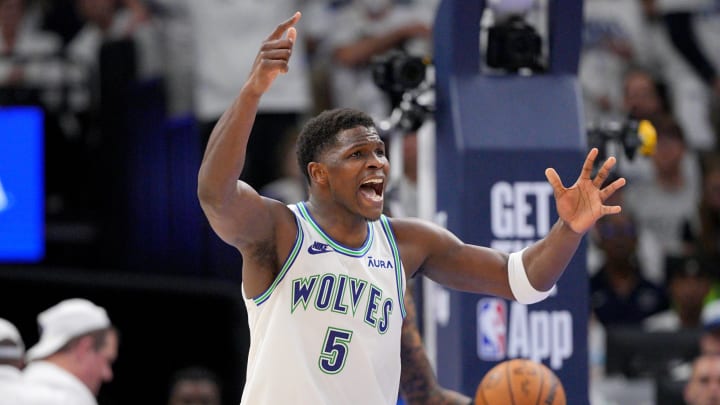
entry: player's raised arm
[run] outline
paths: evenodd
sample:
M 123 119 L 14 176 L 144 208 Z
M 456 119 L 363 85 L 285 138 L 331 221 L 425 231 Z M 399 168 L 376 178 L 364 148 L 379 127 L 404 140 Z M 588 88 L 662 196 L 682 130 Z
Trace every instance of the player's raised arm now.
M 261 240 L 267 240 L 272 233 L 272 217 L 271 203 L 260 197 L 258 193 L 247 184 L 238 180 L 244 165 L 247 145 L 261 96 L 268 90 L 277 76 L 288 71 L 288 66 L 297 33 L 294 26 L 301 17 L 298 11 L 292 17 L 278 25 L 262 44 L 253 65 L 250 75 L 233 103 L 224 113 L 211 133 L 198 176 L 198 195 L 202 208 L 216 233 L 227 243 L 240 247 Z
M 396 233 L 406 271 L 411 274 L 421 267 L 426 275 L 437 282 L 459 290 L 496 295 L 528 303 L 543 300 L 562 274 L 576 251 L 583 236 L 601 216 L 620 212 L 621 207 L 604 205 L 605 200 L 626 183 L 622 177 L 604 188 L 601 188 L 616 160 L 611 156 L 592 179 L 592 169 L 598 152 L 595 148 L 588 153 L 580 175 L 575 183 L 569 188 L 564 187 L 555 169 L 546 169 L 546 176 L 554 191 L 559 219 L 545 237 L 522 251 L 508 254 L 484 247 L 464 243 L 448 231 L 430 223 L 408 219 L 393 219 L 392 223 Z

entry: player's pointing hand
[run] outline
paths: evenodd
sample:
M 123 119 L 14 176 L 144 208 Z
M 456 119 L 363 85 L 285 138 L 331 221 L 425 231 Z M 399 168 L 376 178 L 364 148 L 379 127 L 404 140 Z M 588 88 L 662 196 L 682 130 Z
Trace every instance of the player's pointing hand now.
M 295 26 L 301 17 L 301 12 L 296 12 L 291 18 L 279 24 L 273 32 L 264 40 L 253 65 L 249 79 L 246 85 L 253 94 L 259 97 L 268 90 L 277 76 L 281 73 L 286 73 L 289 69 L 289 62 L 292 54 L 292 50 L 297 37 L 297 32 Z

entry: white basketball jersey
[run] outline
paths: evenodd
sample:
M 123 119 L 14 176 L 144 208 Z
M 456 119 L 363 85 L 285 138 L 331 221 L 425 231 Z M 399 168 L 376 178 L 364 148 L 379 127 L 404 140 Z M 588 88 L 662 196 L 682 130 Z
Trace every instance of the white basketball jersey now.
M 329 237 L 312 218 L 303 203 L 289 206 L 295 214 L 298 227 L 296 242 L 275 281 L 263 294 L 253 299 L 244 298 L 247 308 L 251 339 L 246 382 L 241 403 L 247 405 L 270 404 L 345 404 L 396 404 L 400 377 L 400 349 L 401 331 L 405 310 L 403 301 L 405 278 L 395 239 L 386 216 L 368 224 L 368 235 L 362 247 L 356 249 L 343 246 Z

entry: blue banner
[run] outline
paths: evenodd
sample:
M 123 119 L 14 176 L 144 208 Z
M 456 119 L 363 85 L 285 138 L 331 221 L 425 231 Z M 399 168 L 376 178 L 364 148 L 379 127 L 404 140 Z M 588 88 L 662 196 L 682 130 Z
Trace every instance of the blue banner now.
M 44 195 L 43 114 L 40 109 L 29 107 L 15 107 L 13 108 L 0 108 L 0 262 L 36 262 L 41 260 L 45 254 L 44 233 Z

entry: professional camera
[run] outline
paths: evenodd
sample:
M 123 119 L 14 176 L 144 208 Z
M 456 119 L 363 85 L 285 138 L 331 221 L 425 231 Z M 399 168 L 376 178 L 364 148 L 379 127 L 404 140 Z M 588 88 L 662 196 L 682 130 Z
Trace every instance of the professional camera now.
M 599 155 L 596 161 L 601 161 L 605 160 L 607 154 L 606 150 L 610 142 L 616 142 L 622 149 L 628 160 L 633 160 L 638 152 L 644 156 L 650 156 L 654 154 L 657 140 L 656 129 L 649 120 L 638 120 L 630 117 L 626 122 L 608 122 L 598 126 L 594 125 L 589 127 L 587 132 L 588 136 L 588 145 L 599 149 Z
M 401 51 L 394 50 L 374 59 L 372 69 L 374 83 L 387 94 L 390 100 L 392 111 L 388 118 L 379 123 L 379 129 L 384 132 L 389 132 L 399 129 L 406 132 L 414 132 L 434 113 L 435 105 L 434 80 L 432 65 L 423 58 L 409 55 Z
M 435 97 L 434 86 L 424 81 L 421 86 L 405 92 L 397 106 L 393 109 L 389 117 L 379 123 L 379 129 L 384 132 L 389 132 L 398 129 L 407 133 L 417 131 L 425 122 L 429 118 L 431 118 L 435 110 Z
M 399 50 L 393 50 L 374 59 L 372 65 L 372 74 L 374 82 L 380 89 L 388 93 L 393 99 L 393 107 L 397 104 L 401 95 L 406 91 L 416 88 L 425 80 L 427 65 L 423 58 L 409 55 Z
M 387 132 L 398 129 L 408 132 L 416 131 L 434 112 L 435 105 L 434 82 L 432 65 L 424 58 L 410 55 L 400 50 L 393 50 L 374 59 L 372 66 L 372 72 L 374 83 L 389 96 L 392 111 L 388 118 L 379 123 L 379 130 Z
M 542 51 L 542 38 L 534 27 L 530 25 L 520 16 L 512 16 L 488 29 L 486 60 L 488 66 L 514 72 L 524 68 L 537 72 L 544 70 L 540 62 Z

